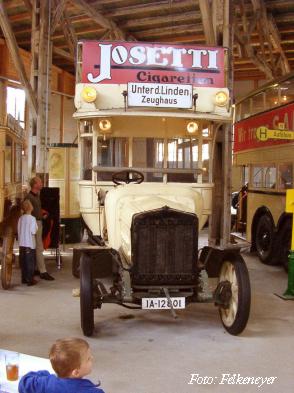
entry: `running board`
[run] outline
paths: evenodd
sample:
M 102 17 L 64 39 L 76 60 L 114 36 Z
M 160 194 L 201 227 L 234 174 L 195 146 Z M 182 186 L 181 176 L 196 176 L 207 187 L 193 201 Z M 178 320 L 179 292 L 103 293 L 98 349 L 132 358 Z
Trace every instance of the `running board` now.
M 231 232 L 231 239 L 235 241 L 237 243 L 232 244 L 233 248 L 246 248 L 251 246 L 251 243 L 246 240 L 245 235 L 243 235 L 239 232 Z

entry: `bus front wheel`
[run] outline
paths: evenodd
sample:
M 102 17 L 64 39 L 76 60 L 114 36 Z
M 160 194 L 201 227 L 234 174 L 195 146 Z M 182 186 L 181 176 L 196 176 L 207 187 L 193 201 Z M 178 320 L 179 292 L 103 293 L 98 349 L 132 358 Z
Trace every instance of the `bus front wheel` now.
M 259 258 L 264 264 L 271 265 L 275 265 L 279 263 L 275 257 L 275 252 L 274 245 L 275 235 L 273 225 L 271 220 L 268 215 L 262 215 L 257 223 L 256 230 L 255 240 L 256 250 Z
M 80 303 L 81 321 L 81 325 L 83 332 L 85 336 L 92 336 L 94 329 L 94 323 L 93 290 L 93 284 L 91 263 L 91 259 L 85 253 L 81 253 L 80 266 Z
M 222 299 L 222 304 L 219 308 L 220 317 L 223 325 L 228 332 L 233 335 L 238 335 L 244 330 L 247 324 L 250 312 L 251 296 L 250 282 L 247 268 L 245 262 L 241 256 L 230 255 L 223 260 L 219 278 L 219 282 L 218 286 L 220 299 Z

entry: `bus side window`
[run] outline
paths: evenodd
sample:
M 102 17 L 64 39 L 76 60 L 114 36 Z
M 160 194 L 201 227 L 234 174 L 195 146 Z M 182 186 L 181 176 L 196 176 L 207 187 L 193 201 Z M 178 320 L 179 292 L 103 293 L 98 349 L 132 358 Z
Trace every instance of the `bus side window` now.
M 6 135 L 5 142 L 5 183 L 7 184 L 12 182 L 13 181 L 12 176 L 12 161 L 13 157 L 12 150 L 13 143 L 11 138 L 10 137 Z
M 293 179 L 292 164 L 284 164 L 279 166 L 279 189 L 287 189 L 292 188 L 293 184 Z
M 252 184 L 254 188 L 260 188 L 262 187 L 263 179 L 263 167 L 253 167 L 252 176 Z
M 106 136 L 99 135 L 97 142 L 97 162 L 98 166 L 107 167 L 111 168 L 114 167 L 128 167 L 128 142 L 127 138 L 114 138 L 110 137 L 106 138 Z M 97 180 L 102 181 L 112 181 L 112 173 L 108 172 L 99 171 L 97 174 Z M 118 169 L 114 169 L 114 173 L 115 171 Z
M 251 115 L 262 112 L 265 110 L 266 105 L 265 100 L 265 96 L 264 92 L 262 92 L 252 97 L 252 104 Z
M 92 137 L 83 137 L 82 139 L 81 137 L 82 147 L 82 179 L 85 180 L 92 180 Z
M 271 167 L 265 167 L 264 170 L 265 175 L 264 178 L 264 188 L 276 188 L 276 176 L 277 174 L 276 167 L 269 166 Z

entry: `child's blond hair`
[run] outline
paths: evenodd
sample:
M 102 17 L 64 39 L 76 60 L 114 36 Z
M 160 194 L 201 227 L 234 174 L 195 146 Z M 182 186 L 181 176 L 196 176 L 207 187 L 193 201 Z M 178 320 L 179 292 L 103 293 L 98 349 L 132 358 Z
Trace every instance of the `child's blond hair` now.
M 31 212 L 33 209 L 32 202 L 31 204 L 30 200 L 26 199 L 22 202 L 22 209 L 24 212 L 25 213 Z
M 89 348 L 89 344 L 84 339 L 78 338 L 65 338 L 63 339 L 58 339 L 52 346 L 49 353 L 49 357 L 52 367 L 56 373 L 60 378 L 65 378 L 70 376 L 73 370 L 80 368 L 83 356 Z

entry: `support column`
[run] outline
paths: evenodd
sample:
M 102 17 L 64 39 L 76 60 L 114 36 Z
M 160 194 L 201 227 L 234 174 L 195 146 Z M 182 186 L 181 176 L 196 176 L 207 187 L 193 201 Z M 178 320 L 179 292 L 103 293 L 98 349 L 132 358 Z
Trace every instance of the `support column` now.
M 221 230 L 222 226 L 221 222 L 222 218 L 222 210 L 224 189 L 223 188 L 224 183 L 223 180 L 223 149 L 222 136 L 223 130 L 222 126 L 214 124 L 213 129 L 213 133 L 214 137 L 212 153 L 212 163 L 213 179 L 214 187 L 212 193 L 212 213 L 209 218 L 209 230 L 208 241 L 210 246 L 215 246 L 220 245 L 221 241 Z
M 215 124 L 214 131 L 218 133 L 215 136 L 213 156 L 213 170 L 214 176 L 213 180 L 214 184 L 213 197 L 212 214 L 210 218 L 209 239 L 209 244 L 213 246 L 218 245 L 225 247 L 230 243 L 231 221 L 231 204 L 232 160 L 232 123 L 228 124 L 224 123 L 220 126 Z M 213 15 L 212 19 L 216 40 L 216 45 L 221 45 L 230 49 L 227 54 L 226 69 L 227 85 L 232 95 L 233 89 L 233 43 L 232 14 L 232 6 L 230 0 L 217 0 L 213 2 Z
M 29 170 L 32 176 L 37 174 L 42 180 L 46 186 L 48 182 L 47 155 L 48 134 L 49 126 L 49 109 L 50 87 L 50 80 L 52 56 L 50 37 L 50 15 L 51 11 L 50 7 L 51 1 L 33 0 L 32 21 L 32 27 L 31 50 L 32 55 L 31 72 L 31 84 L 39 104 L 37 119 L 33 119 L 30 115 L 29 161 Z
M 231 124 L 227 124 L 223 130 L 223 200 L 222 209 L 221 232 L 221 246 L 226 247 L 230 243 L 231 221 L 231 199 L 232 187 L 231 183 L 232 177 L 232 128 Z
M 1 80 L 0 78 L 0 124 L 3 125 L 5 124 L 6 116 L 6 106 L 7 88 L 7 83 L 5 80 Z

